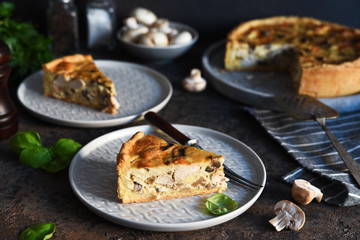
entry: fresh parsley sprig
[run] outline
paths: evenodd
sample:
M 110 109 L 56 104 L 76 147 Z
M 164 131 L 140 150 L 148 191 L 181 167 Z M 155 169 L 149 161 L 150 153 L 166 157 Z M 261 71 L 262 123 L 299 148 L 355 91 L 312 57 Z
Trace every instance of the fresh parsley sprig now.
M 50 47 L 52 40 L 40 34 L 30 22 L 26 22 L 12 18 L 12 14 L 15 8 L 14 3 L 5 1 L 5 2 L 0 3 L 0 39 L 8 45 L 11 52 L 10 65 L 12 71 L 10 76 L 11 82 L 18 82 L 27 75 L 35 71 L 40 69 L 42 64 L 52 60 L 54 56 L 50 49 Z
M 32 130 L 28 130 L 30 131 L 25 131 L 16 133 L 10 140 L 10 145 L 15 152 L 19 154 L 19 161 L 25 165 L 34 168 L 41 168 L 48 172 L 57 172 L 67 167 L 71 162 L 75 154 L 79 151 L 82 146 L 81 144 L 71 139 L 67 138 L 62 138 L 57 141 L 54 146 L 44 147 L 41 143 L 40 137 L 38 133 Z

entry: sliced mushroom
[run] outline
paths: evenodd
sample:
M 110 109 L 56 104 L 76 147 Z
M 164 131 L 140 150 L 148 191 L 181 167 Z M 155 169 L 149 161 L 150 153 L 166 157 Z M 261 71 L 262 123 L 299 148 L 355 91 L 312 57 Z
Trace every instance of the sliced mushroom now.
M 293 184 L 292 189 L 292 196 L 295 201 L 303 205 L 309 204 L 314 198 L 319 202 L 320 202 L 323 196 L 323 194 L 320 189 L 312 185 L 312 184 L 305 180 L 301 179 L 296 179 Z
M 286 200 L 283 200 L 278 202 L 275 206 L 274 210 L 275 214 L 277 214 L 275 218 L 269 220 L 269 223 L 273 225 L 276 229 L 278 231 L 280 231 L 286 228 L 297 231 L 301 229 L 303 226 L 305 222 L 305 213 L 296 205 L 290 201 Z
M 201 77 L 201 72 L 200 70 L 195 68 L 196 69 L 192 69 L 190 73 L 190 76 L 185 78 L 183 81 L 183 86 L 187 91 L 198 92 L 203 91 L 206 87 L 206 81 L 205 79 Z

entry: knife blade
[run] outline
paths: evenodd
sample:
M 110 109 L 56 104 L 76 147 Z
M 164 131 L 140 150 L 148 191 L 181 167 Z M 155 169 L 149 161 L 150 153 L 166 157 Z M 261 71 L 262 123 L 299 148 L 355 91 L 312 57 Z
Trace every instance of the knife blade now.
M 144 117 L 145 119 L 168 135 L 181 144 L 184 145 L 192 146 L 197 148 L 202 149 L 198 144 L 198 142 L 196 139 L 192 139 L 188 137 L 179 131 L 175 128 L 168 122 L 155 113 L 153 112 L 147 112 Z

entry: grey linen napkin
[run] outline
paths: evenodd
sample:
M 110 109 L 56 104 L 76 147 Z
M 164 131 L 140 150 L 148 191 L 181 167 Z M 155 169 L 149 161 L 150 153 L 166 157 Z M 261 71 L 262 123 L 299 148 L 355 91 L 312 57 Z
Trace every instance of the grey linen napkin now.
M 324 195 L 323 200 L 331 205 L 342 206 L 350 206 L 360 204 L 360 188 L 353 179 L 348 170 L 325 133 L 316 121 L 299 121 L 293 119 L 286 113 L 269 110 L 246 108 L 262 125 L 273 138 L 278 141 L 299 164 L 301 166 L 286 174 L 281 179 L 291 184 L 294 180 L 299 178 L 304 179 L 310 182 L 315 186 L 321 189 Z M 339 118 L 326 120 L 326 125 L 359 164 L 360 162 L 360 111 L 348 113 L 342 113 Z

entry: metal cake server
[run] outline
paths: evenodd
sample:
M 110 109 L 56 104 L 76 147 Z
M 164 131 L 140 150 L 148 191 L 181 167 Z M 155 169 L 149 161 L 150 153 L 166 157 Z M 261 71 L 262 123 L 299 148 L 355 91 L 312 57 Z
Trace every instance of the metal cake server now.
M 175 140 L 184 145 L 192 146 L 197 148 L 202 149 L 198 144 L 196 139 L 191 139 L 182 133 L 168 122 L 160 116 L 154 112 L 147 112 L 144 116 L 145 119 L 158 128 Z M 223 164 L 225 175 L 231 180 L 239 184 L 245 188 L 249 190 L 256 190 L 264 186 L 252 182 L 239 175 L 230 169 L 224 164 Z
M 315 98 L 307 95 L 285 94 L 276 96 L 274 98 L 278 105 L 292 117 L 299 120 L 316 120 L 320 125 L 327 135 L 343 161 L 358 184 L 360 185 L 360 165 L 356 163 L 352 157 L 326 126 L 325 123 L 325 119 L 330 118 L 336 118 L 340 115 L 337 111 L 326 105 L 321 102 Z

